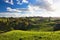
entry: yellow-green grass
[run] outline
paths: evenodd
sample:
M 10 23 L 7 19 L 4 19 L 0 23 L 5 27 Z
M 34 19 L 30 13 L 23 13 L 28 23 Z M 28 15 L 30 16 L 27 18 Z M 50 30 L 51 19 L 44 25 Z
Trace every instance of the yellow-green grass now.
M 25 31 L 16 30 L 12 31 L 0 34 L 0 40 L 60 40 L 60 31 L 52 32 L 39 32 L 29 31 Z

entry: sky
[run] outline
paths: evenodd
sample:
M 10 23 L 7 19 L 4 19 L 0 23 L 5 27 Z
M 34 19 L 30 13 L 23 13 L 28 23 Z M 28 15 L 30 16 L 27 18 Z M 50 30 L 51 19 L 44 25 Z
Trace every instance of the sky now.
M 51 17 L 60 17 L 60 0 L 0 0 L 0 17 L 30 17 L 33 16 L 31 17 L 36 16 Z

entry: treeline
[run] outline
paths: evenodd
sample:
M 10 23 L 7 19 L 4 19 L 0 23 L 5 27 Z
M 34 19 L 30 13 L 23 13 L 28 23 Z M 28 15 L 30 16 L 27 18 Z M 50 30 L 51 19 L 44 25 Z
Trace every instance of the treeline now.
M 60 23 L 56 24 L 57 21 L 58 21 L 59 23 L 60 19 L 59 21 L 58 20 L 51 20 L 51 18 L 47 18 L 39 17 L 24 17 L 18 18 L 14 18 L 10 17 L 12 18 L 0 18 L 0 31 L 4 31 L 5 32 L 13 30 L 22 30 L 27 31 L 25 30 L 29 31 L 27 30 L 32 31 L 51 31 L 60 30 L 60 28 L 59 27 L 55 27 L 58 25 L 59 26 L 58 24 Z

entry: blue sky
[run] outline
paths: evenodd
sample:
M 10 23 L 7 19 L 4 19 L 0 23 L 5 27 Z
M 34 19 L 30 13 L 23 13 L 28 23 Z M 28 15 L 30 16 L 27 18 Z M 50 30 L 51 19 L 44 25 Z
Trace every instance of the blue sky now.
M 6 12 L 7 11 L 7 7 L 9 7 L 13 9 L 15 9 L 20 8 L 18 9 L 23 8 L 28 8 L 29 3 L 34 3 L 36 1 L 34 0 L 25 0 L 29 2 L 27 3 L 23 2 L 23 0 L 19 0 L 20 2 L 21 3 L 23 4 L 17 4 L 19 2 L 17 0 L 11 0 L 13 1 L 13 5 L 9 3 L 5 2 L 7 1 L 5 0 L 0 0 L 0 10 L 1 8 L 0 12 Z M 10 0 L 6 0 L 8 1 L 10 2 Z
M 43 0 L 41 0 L 41 2 L 36 2 L 36 0 L 24 0 L 27 1 L 29 3 L 23 2 L 23 0 L 18 0 L 18 1 L 17 0 L 12 0 L 13 2 L 11 2 L 11 0 L 0 0 L 0 8 L 1 9 L 0 12 L 6 12 L 7 11 L 7 7 L 10 7 L 11 9 L 22 9 L 22 8 L 28 8 L 28 6 L 29 4 L 32 4 L 37 6 L 40 5 L 41 7 L 44 7 L 44 5 L 46 6 L 45 3 Z M 20 4 L 17 4 L 19 2 Z M 8 1 L 7 3 L 6 1 Z M 12 3 L 14 3 L 12 4 Z M 20 1 L 20 2 L 19 1 Z M 48 4 L 47 4 L 48 5 Z
M 59 6 L 60 2 L 59 0 L 0 0 L 0 17 L 5 17 L 3 16 L 8 17 L 8 16 L 12 17 L 10 16 L 15 17 L 19 17 L 23 16 L 21 17 L 26 16 L 39 16 L 50 17 L 48 16 L 56 17 L 60 17 L 59 14 L 60 16 L 59 12 L 60 13 L 59 9 L 60 11 L 60 4 Z M 57 15 L 57 13 L 58 13 L 58 14 Z

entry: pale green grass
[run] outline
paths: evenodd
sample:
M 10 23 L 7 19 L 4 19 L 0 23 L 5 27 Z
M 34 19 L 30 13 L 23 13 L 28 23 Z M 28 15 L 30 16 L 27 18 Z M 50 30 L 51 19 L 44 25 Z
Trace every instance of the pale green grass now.
M 31 31 L 33 32 L 29 31 L 25 31 L 16 30 L 12 31 L 0 34 L 0 40 L 60 40 L 60 31 L 52 32 L 35 32 Z

